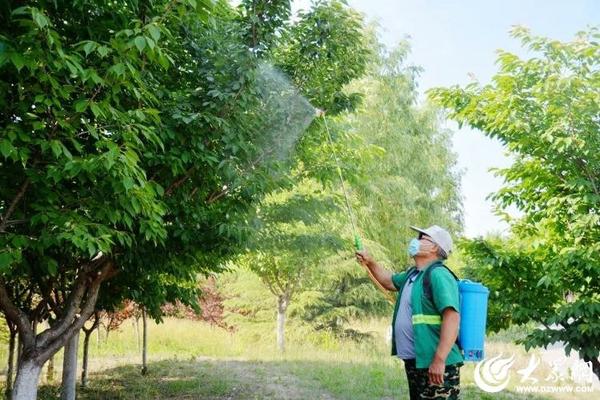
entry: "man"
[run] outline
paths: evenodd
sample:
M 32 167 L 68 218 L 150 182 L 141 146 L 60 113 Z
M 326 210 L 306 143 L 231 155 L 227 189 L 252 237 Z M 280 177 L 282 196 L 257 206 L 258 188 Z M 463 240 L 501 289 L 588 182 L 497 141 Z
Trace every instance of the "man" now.
M 457 399 L 460 391 L 460 370 L 463 358 L 456 342 L 460 320 L 458 286 L 454 275 L 442 264 L 451 252 L 453 244 L 450 234 L 441 227 L 435 225 L 425 229 L 410 227 L 418 233 L 418 237 L 411 241 L 408 248 L 409 253 L 415 262 L 415 266 L 402 273 L 393 274 L 383 268 L 364 249 L 356 253 L 357 260 L 371 271 L 373 275 L 386 289 L 399 292 L 395 306 L 392 323 L 392 355 L 401 358 L 404 362 L 408 381 L 411 400 L 424 399 Z

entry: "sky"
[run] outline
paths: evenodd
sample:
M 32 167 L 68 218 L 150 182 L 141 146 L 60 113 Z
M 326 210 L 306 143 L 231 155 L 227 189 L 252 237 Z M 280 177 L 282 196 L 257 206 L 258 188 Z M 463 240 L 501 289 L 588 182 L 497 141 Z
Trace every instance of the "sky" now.
M 483 84 L 488 82 L 498 69 L 495 63 L 497 49 L 513 52 L 521 56 L 528 56 L 517 41 L 509 36 L 509 31 L 512 25 L 525 25 L 534 34 L 565 41 L 571 40 L 577 32 L 587 27 L 600 25 L 600 0 L 390 0 L 347 0 L 349 6 L 363 13 L 368 21 L 376 21 L 380 26 L 381 41 L 390 47 L 408 37 L 412 50 L 408 62 L 425 68 L 419 80 L 421 93 L 432 87 L 468 84 L 474 77 Z M 508 228 L 493 213 L 493 203 L 486 197 L 502 187 L 502 180 L 496 177 L 488 169 L 510 166 L 511 160 L 505 155 L 501 144 L 486 137 L 480 132 L 466 128 L 460 129 L 452 122 L 448 122 L 448 127 L 454 131 L 453 148 L 458 157 L 458 169 L 463 172 L 461 187 L 464 210 L 464 234 L 468 237 L 482 236 L 491 232 L 503 233 Z M 311 0 L 295 0 L 293 9 L 308 8 Z

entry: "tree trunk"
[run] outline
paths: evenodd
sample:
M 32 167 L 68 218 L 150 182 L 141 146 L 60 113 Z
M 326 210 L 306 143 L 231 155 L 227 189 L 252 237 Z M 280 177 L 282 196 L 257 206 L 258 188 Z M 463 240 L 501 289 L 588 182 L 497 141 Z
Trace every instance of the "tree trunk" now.
M 88 368 L 89 348 L 89 344 L 91 335 L 94 330 L 85 330 L 84 332 L 83 355 L 82 364 L 81 387 L 86 389 L 88 378 Z
M 100 311 L 96 310 L 94 314 L 94 321 L 91 327 L 87 328 L 84 323 L 82 329 L 84 333 L 84 344 L 82 365 L 82 369 L 81 384 L 82 388 L 86 388 L 88 379 L 88 370 L 89 348 L 89 344 L 91 335 L 95 329 L 99 332 L 99 328 L 101 317 Z
M 55 306 L 54 312 L 58 318 L 49 328 L 38 334 L 35 329 L 37 317 L 31 319 L 27 313 L 17 306 L 15 295 L 10 290 L 10 283 L 5 281 L 4 277 L 0 277 L 0 311 L 18 327 L 19 355 L 16 380 L 12 394 L 12 399 L 27 400 L 36 398 L 38 385 L 42 366 L 74 336 L 79 332 L 84 324 L 93 313 L 101 283 L 114 275 L 117 271 L 113 262 L 102 255 L 93 259 L 90 263 L 82 265 L 79 271 L 68 295 L 60 304 Z
M 62 373 L 61 394 L 61 400 L 75 400 L 76 394 L 77 364 L 77 358 L 79 339 L 79 332 L 78 330 L 67 342 L 64 348 L 63 369 Z
M 147 365 L 147 332 L 148 334 L 147 327 L 147 317 L 146 313 L 145 308 L 142 308 L 143 331 L 143 342 L 142 347 L 143 345 L 142 354 L 142 375 L 144 375 L 148 372 Z
M 54 380 L 54 356 L 52 356 L 48 361 L 47 363 L 48 365 L 46 373 L 46 380 L 48 383 L 52 383 Z
M 278 350 L 283 353 L 285 350 L 285 326 L 286 312 L 288 305 L 288 298 L 284 295 L 279 295 L 278 298 L 277 323 L 277 340 Z
M 38 382 L 42 367 L 43 366 L 34 360 L 21 358 L 18 368 L 14 387 L 12 393 L 12 400 L 35 400 L 37 397 Z
M 598 378 L 600 381 L 600 361 L 598 358 L 594 357 L 584 357 L 584 361 L 587 362 L 591 362 L 592 364 L 592 369 L 594 373 Z
M 10 334 L 9 338 L 8 361 L 6 377 L 6 388 L 5 392 L 7 398 L 10 398 L 13 386 L 14 364 L 15 347 L 17 331 L 15 325 L 7 321 L 9 326 Z
M 132 320 L 134 327 L 135 334 L 137 339 L 138 352 L 142 351 L 141 346 L 141 339 L 139 325 L 139 318 L 135 317 L 134 320 Z

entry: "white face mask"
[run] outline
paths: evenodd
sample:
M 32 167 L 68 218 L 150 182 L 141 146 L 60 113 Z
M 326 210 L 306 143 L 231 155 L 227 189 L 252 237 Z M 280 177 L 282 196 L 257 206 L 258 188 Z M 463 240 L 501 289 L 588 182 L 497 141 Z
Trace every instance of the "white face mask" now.
M 424 244 L 421 240 L 414 238 L 409 242 L 408 248 L 408 252 L 411 257 L 415 257 L 419 254 L 421 254 L 429 252 L 433 249 L 435 245 L 429 241 L 425 242 Z

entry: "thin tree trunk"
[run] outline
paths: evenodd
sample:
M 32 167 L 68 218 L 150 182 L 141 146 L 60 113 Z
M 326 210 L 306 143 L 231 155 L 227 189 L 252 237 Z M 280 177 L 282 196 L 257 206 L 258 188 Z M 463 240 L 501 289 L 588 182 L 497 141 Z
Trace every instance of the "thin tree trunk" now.
M 77 364 L 77 356 L 79 340 L 79 331 L 75 332 L 64 347 L 63 370 L 62 374 L 61 395 L 61 400 L 75 400 L 76 394 Z
M 584 357 L 584 361 L 589 362 L 591 362 L 592 366 L 593 373 L 600 379 L 600 361 L 598 358 L 592 357 Z
M 89 344 L 91 335 L 95 329 L 99 330 L 100 319 L 101 319 L 99 311 L 95 311 L 94 316 L 94 321 L 91 327 L 87 328 L 84 324 L 83 328 L 84 334 L 84 344 L 82 365 L 82 369 L 81 384 L 82 388 L 86 388 L 88 379 L 88 370 L 89 348 Z
M 54 356 L 52 356 L 48 361 L 47 363 L 48 365 L 46 373 L 46 380 L 48 383 L 52 383 L 54 380 Z
M 145 308 L 142 308 L 143 331 L 143 338 L 142 361 L 142 372 L 141 370 L 142 375 L 146 375 L 147 371 L 148 371 L 147 366 L 147 336 L 148 332 L 147 327 L 147 317 L 146 313 Z
M 42 367 L 43 366 L 32 360 L 22 358 L 18 366 L 17 374 L 11 398 L 13 400 L 36 400 L 37 396 L 38 382 Z
M 285 352 L 285 328 L 286 312 L 288 304 L 288 298 L 284 295 L 279 295 L 278 298 L 277 323 L 277 341 L 278 349 L 281 353 Z
M 6 377 L 6 388 L 5 392 L 7 398 L 10 398 L 13 387 L 14 363 L 15 348 L 16 342 L 17 330 L 16 325 L 8 321 L 7 322 L 10 333 L 9 339 L 8 360 L 7 370 Z
M 87 387 L 88 377 L 88 368 L 89 348 L 89 344 L 91 335 L 93 331 L 92 330 L 84 332 L 83 354 L 82 365 L 81 385 L 82 389 Z
M 139 353 L 141 350 L 141 339 L 139 325 L 139 318 L 134 318 L 134 320 L 132 320 L 134 327 L 135 334 L 137 339 L 137 343 L 138 351 Z

